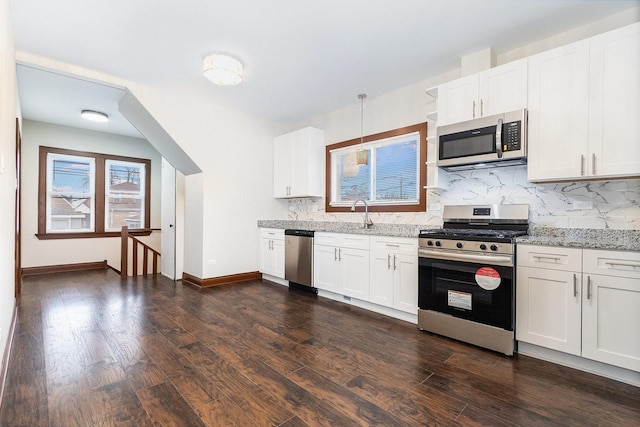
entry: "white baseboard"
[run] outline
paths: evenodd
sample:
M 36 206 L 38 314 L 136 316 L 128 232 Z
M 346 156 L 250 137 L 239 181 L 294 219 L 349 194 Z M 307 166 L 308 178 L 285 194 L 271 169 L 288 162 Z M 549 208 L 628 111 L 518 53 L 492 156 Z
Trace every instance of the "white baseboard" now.
M 519 341 L 518 344 L 518 353 L 547 361 L 609 378 L 639 387 L 640 387 L 640 372 L 630 370 L 587 359 L 577 356 Z

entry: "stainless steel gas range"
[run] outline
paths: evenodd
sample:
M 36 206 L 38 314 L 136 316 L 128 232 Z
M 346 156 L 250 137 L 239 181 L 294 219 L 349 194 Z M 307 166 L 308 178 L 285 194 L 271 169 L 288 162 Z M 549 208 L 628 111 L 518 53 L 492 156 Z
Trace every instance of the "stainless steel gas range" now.
M 510 355 L 515 353 L 515 237 L 527 234 L 529 205 L 456 205 L 443 207 L 444 228 L 421 231 L 419 235 L 419 296 L 418 325 L 420 329 L 432 332 Z

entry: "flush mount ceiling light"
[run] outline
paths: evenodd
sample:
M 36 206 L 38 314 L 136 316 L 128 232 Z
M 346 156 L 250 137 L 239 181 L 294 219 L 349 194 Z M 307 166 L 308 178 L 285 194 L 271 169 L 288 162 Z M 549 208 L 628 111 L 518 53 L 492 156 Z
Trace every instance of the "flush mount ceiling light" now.
M 98 111 L 90 110 L 82 110 L 81 112 L 81 116 L 85 119 L 92 121 L 99 122 L 107 122 L 108 120 L 108 115 L 104 113 Z
M 243 64 L 234 58 L 226 55 L 218 54 L 211 54 L 213 55 L 206 56 L 203 61 L 203 75 L 208 79 L 215 84 L 227 86 L 237 85 L 242 82 L 243 76 Z

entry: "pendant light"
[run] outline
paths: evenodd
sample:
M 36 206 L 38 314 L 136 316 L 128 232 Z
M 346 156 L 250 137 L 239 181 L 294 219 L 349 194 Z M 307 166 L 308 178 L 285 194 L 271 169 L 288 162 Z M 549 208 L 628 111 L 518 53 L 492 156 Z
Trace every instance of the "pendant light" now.
M 361 102 L 361 135 L 360 148 L 356 152 L 356 165 L 368 165 L 368 150 L 364 149 L 363 144 L 363 139 L 364 135 L 363 128 L 363 111 L 364 99 L 368 96 L 365 94 L 359 94 L 358 97 Z

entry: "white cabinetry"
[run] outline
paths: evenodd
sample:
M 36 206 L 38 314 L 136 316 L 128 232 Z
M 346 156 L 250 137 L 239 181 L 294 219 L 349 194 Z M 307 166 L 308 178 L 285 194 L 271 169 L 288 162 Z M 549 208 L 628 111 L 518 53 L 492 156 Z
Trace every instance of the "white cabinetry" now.
M 438 89 L 438 125 L 444 125 L 460 122 L 480 117 L 521 109 L 527 107 L 527 65 L 526 58 L 486 70 L 478 73 L 440 85 Z
M 417 240 L 409 238 L 400 238 L 377 236 L 372 236 L 371 241 L 370 263 L 371 269 L 370 302 L 410 313 L 417 314 L 418 296 L 418 277 Z
M 640 291 L 640 253 L 630 252 L 518 245 L 516 321 L 516 339 L 522 341 L 640 372 Z
M 583 277 L 582 336 L 582 356 L 591 359 L 633 370 L 640 371 L 640 252 L 621 252 L 584 249 L 583 254 Z
M 284 230 L 280 229 L 260 228 L 260 256 L 259 260 L 260 270 L 261 273 L 284 279 L 284 267 L 285 263 L 284 248 Z
M 325 172 L 324 163 L 325 155 L 324 132 L 319 129 L 308 127 L 274 138 L 274 198 L 324 197 L 324 184 Z
M 640 22 L 597 36 L 529 57 L 529 96 L 528 180 L 541 181 L 636 176 L 640 175 L 640 123 L 637 119 L 640 112 Z
M 366 301 L 369 301 L 369 236 L 354 234 L 316 232 L 314 238 L 314 283 L 317 288 Z

